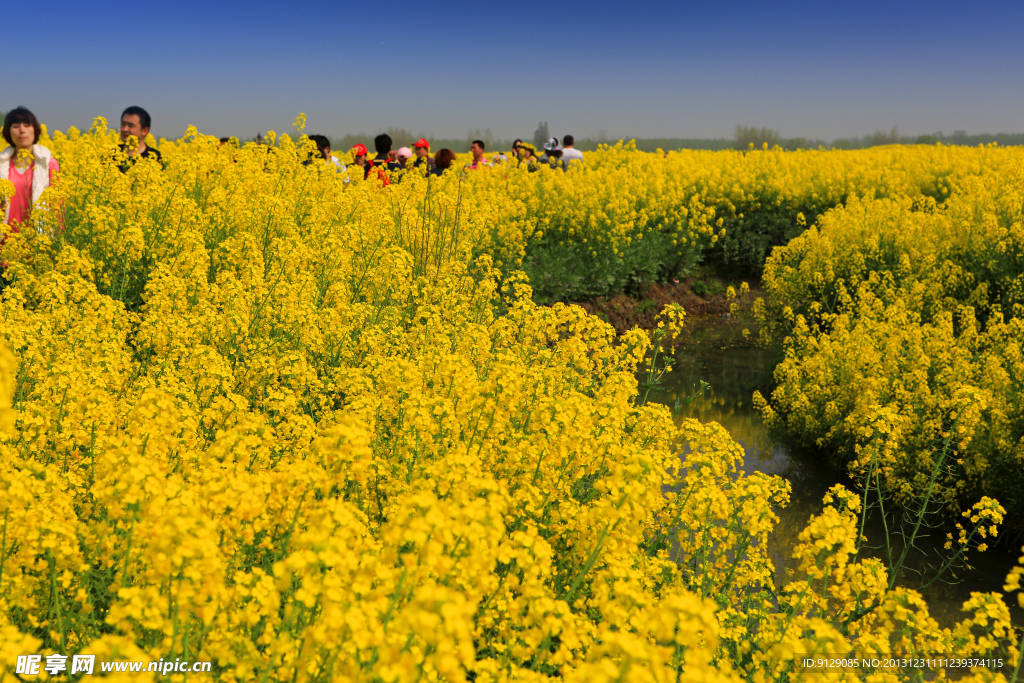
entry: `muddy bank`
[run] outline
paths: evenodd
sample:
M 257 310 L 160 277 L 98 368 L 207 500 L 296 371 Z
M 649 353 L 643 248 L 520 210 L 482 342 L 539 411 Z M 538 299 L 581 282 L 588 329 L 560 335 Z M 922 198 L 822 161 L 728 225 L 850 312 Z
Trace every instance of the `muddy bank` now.
M 738 303 L 741 309 L 749 309 L 755 299 L 763 294 L 758 283 L 750 283 L 751 293 L 733 300 L 726 297 L 724 284 L 691 278 L 661 284 L 653 283 L 646 285 L 639 296 L 616 295 L 612 297 L 600 297 L 587 301 L 572 302 L 611 324 L 619 334 L 633 328 L 652 329 L 657 325 L 657 316 L 666 304 L 680 303 L 686 311 L 688 320 L 729 315 L 731 303 Z M 739 282 L 733 285 L 739 292 Z

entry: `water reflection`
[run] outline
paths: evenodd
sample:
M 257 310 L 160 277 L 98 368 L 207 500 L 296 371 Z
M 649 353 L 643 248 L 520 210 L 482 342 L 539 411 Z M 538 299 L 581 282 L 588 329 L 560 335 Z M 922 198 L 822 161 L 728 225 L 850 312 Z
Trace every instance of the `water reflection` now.
M 752 405 L 751 396 L 756 389 L 768 394 L 775 360 L 773 353 L 757 346 L 742 335 L 742 327 L 729 319 L 718 318 L 694 324 L 684 345 L 677 350 L 677 366 L 661 391 L 652 391 L 650 399 L 670 406 L 692 394 L 702 379 L 712 388 L 680 411 L 677 419 L 690 418 L 721 423 L 744 449 L 743 471 L 777 475 L 789 479 L 792 489 L 790 506 L 778 512 L 780 519 L 769 541 L 769 552 L 776 569 L 776 580 L 785 584 L 788 571 L 798 564 L 791 558 L 792 550 L 810 517 L 822 510 L 822 497 L 831 486 L 838 482 L 850 485 L 843 474 L 830 468 L 818 457 L 800 452 L 772 439 Z M 998 548 L 969 555 L 971 570 L 959 573 L 963 580 L 955 584 L 935 583 L 921 591 L 928 601 L 932 616 L 943 626 L 949 626 L 963 617 L 960 608 L 973 591 L 1001 593 L 1006 574 L 1016 564 L 1017 554 Z M 899 584 L 920 590 L 923 576 L 930 577 L 935 573 L 928 568 L 942 565 L 944 533 L 936 528 L 929 537 L 919 538 L 915 545 L 924 552 L 912 553 L 900 575 Z M 887 552 L 897 554 L 903 549 L 898 545 L 889 551 L 882 547 L 885 536 L 879 515 L 875 515 L 866 526 L 867 547 L 861 550 L 863 555 L 879 557 L 884 563 Z M 1024 624 L 1024 612 L 1011 598 L 1011 611 L 1015 623 Z

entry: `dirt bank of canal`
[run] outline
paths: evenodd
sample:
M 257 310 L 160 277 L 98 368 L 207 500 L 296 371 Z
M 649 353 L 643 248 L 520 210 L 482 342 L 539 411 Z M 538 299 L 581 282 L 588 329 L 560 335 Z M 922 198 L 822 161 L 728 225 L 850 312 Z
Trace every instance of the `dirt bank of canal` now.
M 688 319 L 699 319 L 729 315 L 731 303 L 738 303 L 741 309 L 749 309 L 755 299 L 763 294 L 758 283 L 750 282 L 750 293 L 731 301 L 726 295 L 726 288 L 731 285 L 738 293 L 741 281 L 730 282 L 715 278 L 700 279 L 691 277 L 663 284 L 651 283 L 644 285 L 637 296 L 621 294 L 610 297 L 599 297 L 589 301 L 573 302 L 612 325 L 620 334 L 632 328 L 651 329 L 657 325 L 657 316 L 666 304 L 679 303 L 685 308 Z
M 778 512 L 780 519 L 770 539 L 769 550 L 776 568 L 776 579 L 781 585 L 790 580 L 790 571 L 796 567 L 791 553 L 810 517 L 821 512 L 824 493 L 837 482 L 853 489 L 854 485 L 845 474 L 830 467 L 821 453 L 801 452 L 768 432 L 750 399 L 756 389 L 767 395 L 772 385 L 772 372 L 777 361 L 774 351 L 756 345 L 756 329 L 749 315 L 741 314 L 735 317 L 709 316 L 689 322 L 686 336 L 676 350 L 676 367 L 659 389 L 651 392 L 650 399 L 673 407 L 678 397 L 687 398 L 702 379 L 712 387 L 675 415 L 677 420 L 690 418 L 721 423 L 746 452 L 742 468 L 747 474 L 757 471 L 780 476 L 790 481 L 792 489 L 790 504 Z M 921 591 L 929 605 L 932 616 L 945 627 L 963 618 L 960 608 L 973 591 L 1001 593 L 1008 570 L 1016 565 L 1018 553 L 999 545 L 983 553 L 971 552 L 967 559 L 970 566 L 948 578 L 956 583 L 936 582 Z M 917 549 L 899 576 L 898 585 L 918 589 L 945 555 L 945 533 L 938 527 L 915 543 Z M 886 561 L 884 548 L 885 530 L 877 514 L 866 527 L 867 542 L 861 553 Z M 1010 599 L 1011 613 L 1016 624 L 1024 625 L 1024 612 Z M 898 539 L 894 552 L 901 550 Z

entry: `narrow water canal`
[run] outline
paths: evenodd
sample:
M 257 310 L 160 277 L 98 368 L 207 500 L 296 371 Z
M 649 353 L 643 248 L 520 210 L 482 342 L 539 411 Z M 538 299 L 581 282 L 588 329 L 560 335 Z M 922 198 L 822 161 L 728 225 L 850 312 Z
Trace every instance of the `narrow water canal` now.
M 760 390 L 766 397 L 770 390 L 775 357 L 772 352 L 755 344 L 756 333 L 745 339 L 740 323 L 722 317 L 688 323 L 689 334 L 682 347 L 677 348 L 677 364 L 660 389 L 652 391 L 649 400 L 673 406 L 677 397 L 689 397 L 702 379 L 712 388 L 682 409 L 675 419 L 693 418 L 717 422 L 724 426 L 745 451 L 743 470 L 748 473 L 757 471 L 786 478 L 791 484 L 791 500 L 787 508 L 777 511 L 780 520 L 770 539 L 769 550 L 776 568 L 776 581 L 783 584 L 788 569 L 798 564 L 791 557 L 798 536 L 810 517 L 822 510 L 822 497 L 836 482 L 852 486 L 842 473 L 829 468 L 819 457 L 798 451 L 772 439 L 752 404 L 753 391 Z M 921 591 L 928 603 L 932 616 L 943 626 L 950 626 L 963 617 L 960 608 L 973 591 L 1002 593 L 1005 578 L 1020 554 L 1001 546 L 982 553 L 973 552 L 967 557 L 972 569 L 959 572 L 959 583 L 936 582 Z M 923 579 L 915 571 L 932 577 L 927 567 L 941 563 L 945 533 L 937 529 L 932 536 L 916 541 L 919 549 L 901 573 L 898 584 L 919 590 Z M 866 552 L 885 561 L 882 548 L 884 537 L 880 519 L 871 520 L 865 534 L 872 549 Z M 1024 625 L 1024 610 L 1018 609 L 1015 596 L 1008 599 L 1015 624 Z

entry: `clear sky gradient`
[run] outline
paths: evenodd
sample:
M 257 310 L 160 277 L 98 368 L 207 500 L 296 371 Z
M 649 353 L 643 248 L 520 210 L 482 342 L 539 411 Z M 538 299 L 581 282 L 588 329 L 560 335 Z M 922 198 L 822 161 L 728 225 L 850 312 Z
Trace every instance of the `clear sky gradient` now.
M 88 128 L 94 116 L 104 116 L 113 124 L 125 106 L 138 103 L 152 113 L 154 135 L 177 138 L 190 123 L 208 134 L 247 137 L 271 129 L 287 133 L 299 111 L 308 114 L 307 133 L 373 133 L 391 126 L 443 137 L 464 137 L 469 129 L 488 128 L 499 138 L 529 137 L 542 119 L 554 135 L 709 138 L 732 137 L 737 124 L 774 128 L 783 136 L 830 140 L 898 127 L 901 134 L 1024 132 L 1024 3 L 946 1 L 832 3 L 795 1 L 653 2 L 483 2 L 283 3 L 260 0 L 246 3 L 187 0 L 170 5 L 134 0 L 112 5 L 63 1 L 5 16 L 26 21 L 0 56 L 0 111 L 23 103 L 53 129 Z

